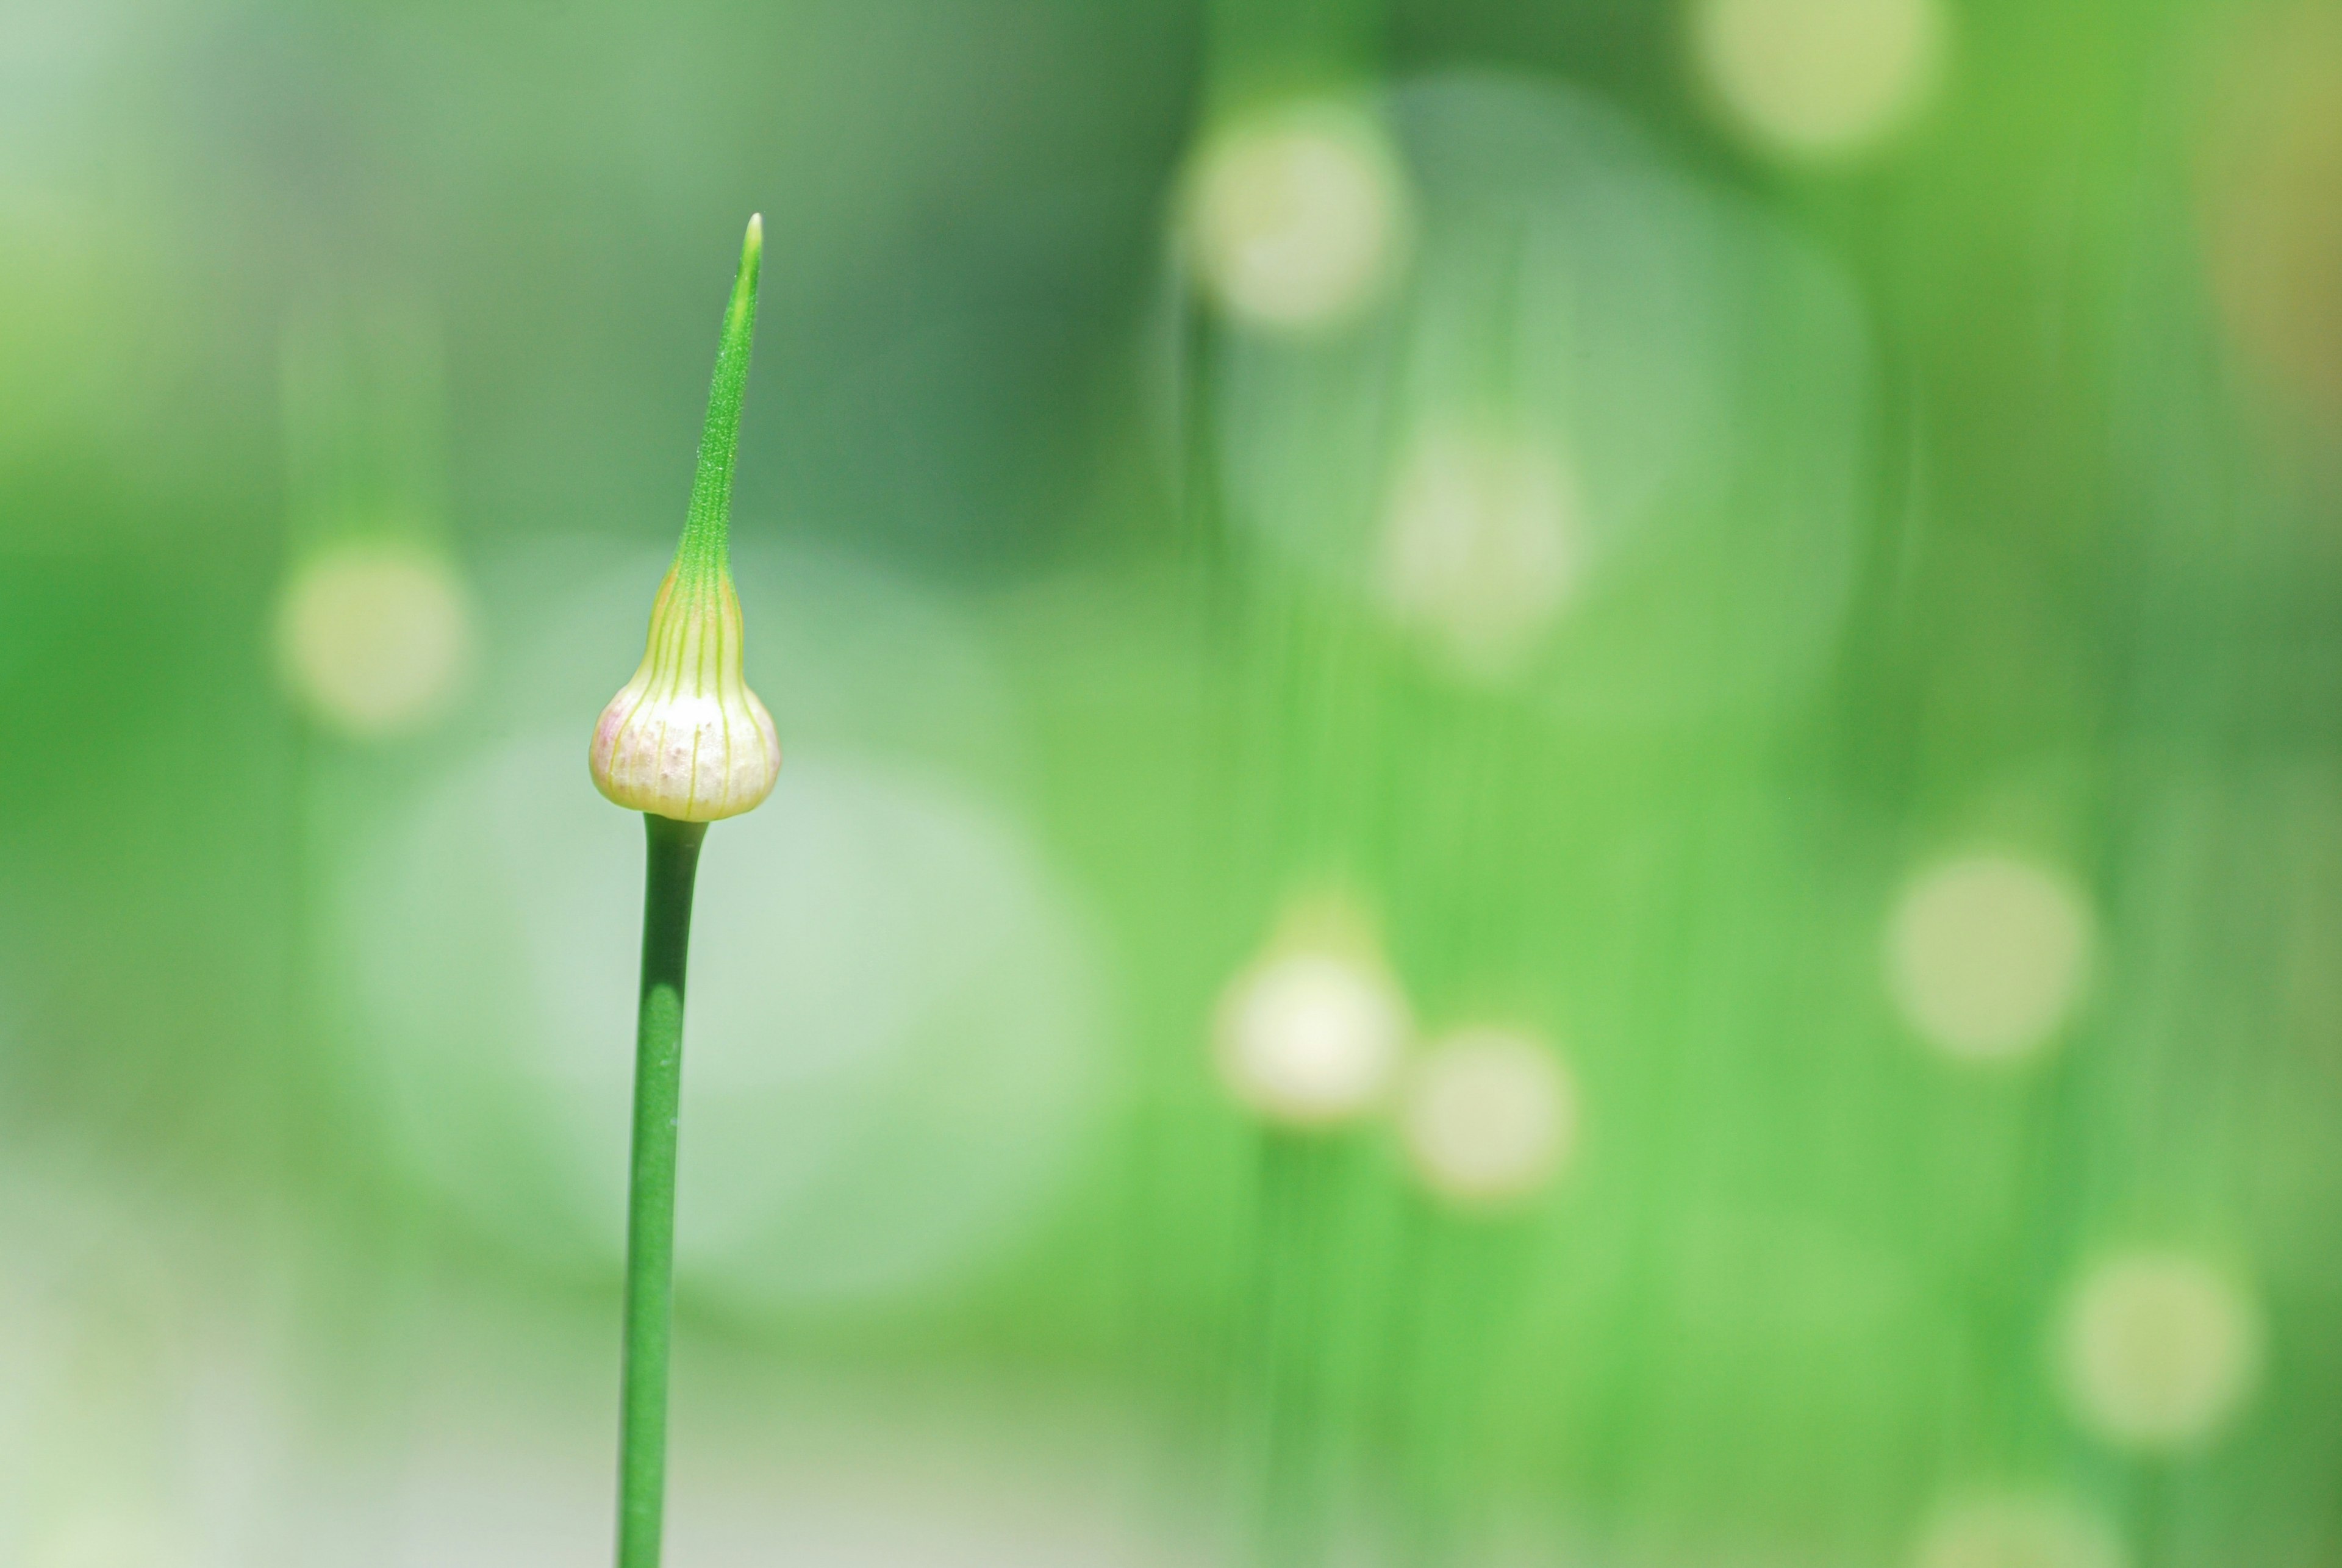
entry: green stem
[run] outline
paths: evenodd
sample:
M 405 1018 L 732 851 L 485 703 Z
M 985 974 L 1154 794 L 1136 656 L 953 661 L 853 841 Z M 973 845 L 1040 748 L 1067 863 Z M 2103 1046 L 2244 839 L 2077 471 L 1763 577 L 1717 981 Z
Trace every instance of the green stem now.
M 1314 1568 L 1325 1560 L 1321 1364 L 1325 1336 L 1322 1243 L 1332 1210 L 1330 1187 L 1338 1176 L 1335 1150 L 1315 1137 L 1272 1130 L 1266 1134 L 1261 1171 L 1258 1274 L 1256 1279 L 1257 1414 L 1260 1429 L 1259 1508 L 1253 1561 L 1261 1568 Z
M 656 1568 L 661 1555 L 673 1274 L 673 1246 L 684 994 L 696 869 L 707 825 L 646 814 L 647 854 L 630 1187 L 621 1445 L 618 1568 Z

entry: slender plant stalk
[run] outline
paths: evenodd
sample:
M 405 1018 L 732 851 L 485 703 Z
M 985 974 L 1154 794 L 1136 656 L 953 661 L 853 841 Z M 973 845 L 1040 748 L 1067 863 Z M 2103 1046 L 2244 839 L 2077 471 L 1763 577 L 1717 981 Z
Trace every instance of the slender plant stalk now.
M 1313 1568 L 1325 1559 L 1321 1350 L 1325 1333 L 1321 1245 L 1338 1174 L 1334 1151 L 1309 1138 L 1270 1130 L 1263 1144 L 1259 1194 L 1258 1271 L 1255 1283 L 1255 1370 L 1259 1439 L 1258 1508 L 1252 1560 L 1257 1568 Z
M 762 221 L 752 216 L 725 318 L 687 520 L 675 565 L 659 594 L 643 666 L 603 714 L 589 756 L 596 784 L 607 797 L 644 811 L 647 844 L 629 1198 L 619 1481 L 617 1568 L 657 1568 L 662 1553 L 683 1024 L 688 944 L 696 874 L 709 821 L 750 810 L 770 792 L 780 759 L 770 719 L 740 674 L 740 615 L 728 569 L 729 499 L 754 323 Z
M 647 855 L 631 1161 L 621 1449 L 619 1568 L 656 1568 L 661 1553 L 672 1308 L 673 1244 L 686 970 L 696 871 L 708 824 L 646 814 Z

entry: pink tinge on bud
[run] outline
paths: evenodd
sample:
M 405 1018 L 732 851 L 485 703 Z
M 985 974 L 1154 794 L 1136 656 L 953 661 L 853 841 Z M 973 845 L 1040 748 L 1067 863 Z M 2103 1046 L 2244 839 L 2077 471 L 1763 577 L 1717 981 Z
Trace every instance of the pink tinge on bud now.
M 683 821 L 709 822 L 746 813 L 769 795 L 778 774 L 780 753 L 774 722 L 742 674 L 743 622 L 728 572 L 720 569 L 668 574 L 655 604 L 646 656 L 635 675 L 602 712 L 588 758 L 596 786 L 606 798 L 622 806 Z

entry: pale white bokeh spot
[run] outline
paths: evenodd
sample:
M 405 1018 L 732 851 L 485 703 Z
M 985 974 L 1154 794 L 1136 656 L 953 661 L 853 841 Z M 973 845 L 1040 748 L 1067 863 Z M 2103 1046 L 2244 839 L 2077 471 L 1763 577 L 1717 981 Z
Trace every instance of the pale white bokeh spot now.
M 1289 105 L 1240 120 L 1210 136 L 1201 147 L 1188 178 L 1185 223 L 1191 260 L 1201 282 L 1219 305 L 1244 322 L 1274 329 L 1295 330 L 1327 325 L 1353 316 L 1382 293 L 1403 265 L 1410 227 L 1407 185 L 1396 155 L 1379 123 L 1360 108 L 1336 100 Z
M 1581 563 L 1582 504 L 1575 479 L 1556 451 L 1533 440 L 1476 432 L 1439 431 L 1416 442 L 1389 491 L 1376 561 L 1375 590 L 1390 619 L 1425 637 L 1456 671 L 1477 679 L 1496 680 L 1516 670 L 1548 631 L 1576 582 Z
M 2138 1449 L 2168 1451 L 2191 1446 L 2215 1434 L 2241 1407 L 2258 1381 L 2264 1333 L 2257 1306 L 2239 1283 L 2199 1258 L 2183 1253 L 2143 1251 L 2108 1258 L 2085 1275 L 2066 1303 L 2055 1339 L 2056 1371 L 2069 1410 L 2078 1423 L 2108 1443 Z
M 1696 67 L 1742 132 L 1767 149 L 1793 158 L 1817 160 L 1851 155 L 1875 145 L 1901 125 L 1927 101 L 1943 74 L 1949 26 L 1940 0 L 1696 0 L 1691 30 Z
M 1914 1553 L 1913 1568 L 2126 1568 L 2126 1554 L 2107 1522 L 2076 1501 L 2052 1492 L 1982 1494 L 1959 1501 L 1937 1514 L 1922 1536 Z
M 2048 1044 L 2067 1021 L 2087 985 L 2094 940 L 2091 910 L 2081 890 L 2062 871 L 2012 856 L 1988 853 L 1947 861 L 1924 870 L 1908 884 L 1889 920 L 1886 956 L 1887 988 L 1906 1024 L 1930 1044 L 1957 1059 L 1980 1062 L 2013 1060 Z
M 348 735 L 374 740 L 413 730 L 441 714 L 456 693 L 468 666 L 475 634 L 470 596 L 449 561 L 435 552 L 400 542 L 357 541 L 327 548 L 301 562 L 285 585 L 278 607 L 276 633 L 280 672 L 290 693 L 314 718 Z
M 1268 1121 L 1297 1126 L 1326 1126 L 1355 1118 L 1374 1109 L 1384 1099 L 1399 1064 L 1410 1028 L 1406 1003 L 1387 976 L 1367 960 L 1333 952 L 1297 951 L 1273 956 L 1239 976 L 1222 1001 L 1217 1029 L 1217 1063 L 1225 1085 L 1242 1104 Z
M 696 889 L 676 1255 L 679 1288 L 750 1313 L 809 1303 L 862 1303 L 937 1285 L 1009 1246 L 1062 1192 L 1111 1074 L 1087 924 L 1014 817 L 940 774 L 808 745 L 797 749 L 771 802 L 723 825 L 720 852 L 704 857 Z M 341 885 L 363 1054 L 352 1062 L 391 1154 L 427 1190 L 501 1245 L 573 1266 L 613 1267 L 623 1252 L 642 869 L 640 818 L 610 806 L 578 779 L 576 736 L 565 728 L 515 737 L 452 763 L 349 862 Z
M 1473 1026 L 1444 1036 L 1412 1066 L 1405 1082 L 1399 1113 L 1399 1130 L 1412 1164 L 1427 1188 L 1465 1207 L 1495 1205 L 1528 1196 L 1546 1185 L 1568 1158 L 1576 1140 L 1579 1110 L 1575 1086 L 1553 1051 L 1536 1038 L 1511 1029 Z

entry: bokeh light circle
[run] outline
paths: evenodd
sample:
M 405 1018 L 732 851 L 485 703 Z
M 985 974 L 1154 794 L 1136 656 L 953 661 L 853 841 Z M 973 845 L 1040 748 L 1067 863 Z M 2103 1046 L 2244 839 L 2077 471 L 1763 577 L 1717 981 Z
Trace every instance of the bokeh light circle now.
M 2142 1251 L 2105 1258 L 2080 1279 L 2064 1306 L 2053 1342 L 2059 1383 L 2070 1412 L 2079 1423 L 2110 1443 L 2141 1450 L 2169 1451 L 2191 1447 L 2215 1435 L 2243 1406 L 2259 1379 L 2264 1331 L 2257 1303 L 2237 1280 L 2201 1259 L 2180 1252 Z
M 1344 953 L 1301 950 L 1275 954 L 1238 977 L 1222 1001 L 1216 1029 L 1217 1063 L 1224 1084 L 1239 1103 L 1268 1121 L 1301 1127 L 1327 1126 L 1356 1118 L 1379 1105 L 1399 1064 L 1410 1028 L 1405 1002 L 1389 978 L 1369 961 Z
M 1576 1141 L 1579 1111 L 1575 1087 L 1551 1047 L 1532 1035 L 1508 1029 L 1475 1025 L 1436 1040 L 1410 1067 L 1404 1085 L 1398 1116 L 1402 1139 L 1416 1173 L 1432 1192 L 1465 1208 L 1494 1206 L 1526 1198 L 1544 1187 L 1568 1159 Z
M 2068 876 L 2048 866 L 2010 855 L 1984 854 L 1947 861 L 1925 869 L 1907 884 L 1890 917 L 1885 951 L 1888 990 L 1905 1022 L 1922 1038 L 1953 1058 L 1980 1063 L 2017 1059 L 2052 1042 L 2085 992 L 2091 967 L 2094 922 L 2087 898 Z
M 1391 619 L 1425 635 L 1454 667 L 1469 675 L 1493 681 L 1511 673 L 1541 639 L 1574 586 L 1580 550 L 1580 507 L 1573 475 L 1546 445 L 1489 433 L 1459 430 L 1428 432 L 1409 453 L 1394 484 L 1379 544 L 1375 587 Z
M 1184 223 L 1191 265 L 1214 299 L 1237 319 L 1257 326 L 1287 331 L 1324 327 L 1353 316 L 1382 293 L 1403 265 L 1408 235 L 1408 198 L 1404 178 L 1384 130 L 1362 106 L 1344 100 L 1307 100 L 1252 112 L 1206 137 L 1188 173 Z
M 1864 151 L 1892 133 L 1922 106 L 1942 75 L 1948 32 L 1942 0 L 1696 0 L 1691 23 L 1696 65 L 1739 131 L 1769 151 L 1797 159 L 1836 159 Z
M 327 547 L 300 561 L 285 584 L 278 605 L 276 634 L 279 671 L 289 692 L 310 715 L 336 731 L 363 739 L 378 739 L 415 729 L 443 713 L 466 673 L 475 637 L 470 594 L 451 564 L 435 551 L 400 542 L 361 540 Z

